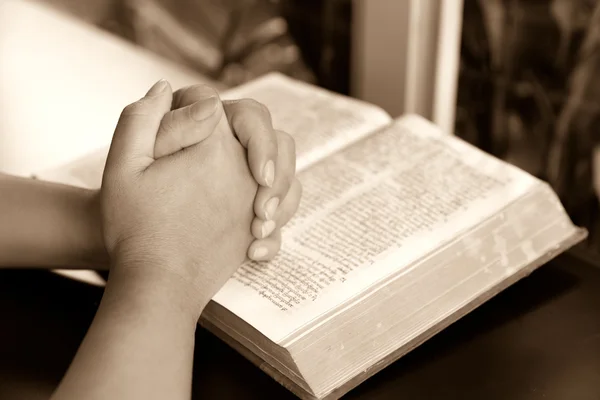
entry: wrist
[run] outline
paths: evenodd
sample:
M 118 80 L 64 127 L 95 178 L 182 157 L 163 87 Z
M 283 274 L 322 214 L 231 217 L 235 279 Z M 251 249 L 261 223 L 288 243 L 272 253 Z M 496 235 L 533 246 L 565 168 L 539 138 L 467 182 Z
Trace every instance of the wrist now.
M 97 191 L 89 190 L 85 190 L 82 195 L 83 199 L 84 230 L 85 244 L 82 259 L 83 263 L 97 269 L 107 270 L 110 262 L 109 257 L 104 244 L 100 203 L 100 199 Z
M 162 265 L 157 266 L 157 261 L 140 261 L 124 260 L 116 256 L 111 265 L 111 270 L 107 285 L 107 291 L 112 296 L 131 305 L 139 312 L 166 315 L 187 321 L 195 327 L 202 311 L 210 299 L 204 299 L 199 290 L 183 278 Z

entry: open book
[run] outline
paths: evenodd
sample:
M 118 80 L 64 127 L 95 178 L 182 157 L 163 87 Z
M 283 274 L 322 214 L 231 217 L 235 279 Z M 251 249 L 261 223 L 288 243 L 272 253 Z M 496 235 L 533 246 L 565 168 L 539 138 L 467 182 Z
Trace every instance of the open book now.
M 241 266 L 204 311 L 200 323 L 302 399 L 336 399 L 470 311 L 560 253 L 585 238 L 587 232 L 573 225 L 550 186 L 534 177 L 479 150 L 453 136 L 443 135 L 433 124 L 413 114 L 393 120 L 379 108 L 274 74 L 269 75 L 223 94 L 223 98 L 253 97 L 270 107 L 275 128 L 289 131 L 297 141 L 298 176 L 305 191 L 298 212 L 283 230 L 283 248 L 273 261 L 265 263 L 250 262 Z M 38 177 L 89 187 L 99 187 L 106 151 Z

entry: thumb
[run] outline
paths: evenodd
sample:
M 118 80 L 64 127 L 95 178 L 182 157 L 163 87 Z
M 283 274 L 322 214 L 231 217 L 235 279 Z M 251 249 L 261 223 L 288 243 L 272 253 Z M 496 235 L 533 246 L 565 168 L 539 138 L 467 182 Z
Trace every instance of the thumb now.
M 166 79 L 156 82 L 143 98 L 125 107 L 120 117 L 114 133 L 106 164 L 106 171 L 109 175 L 114 168 L 120 168 L 127 164 L 128 168 L 132 167 L 136 170 L 131 172 L 141 172 L 154 161 L 154 147 L 157 133 L 162 118 L 170 109 L 172 98 L 172 90 Z
M 224 111 L 218 94 L 216 90 L 206 85 L 196 85 L 188 92 L 194 96 L 188 96 L 188 104 L 179 104 L 184 107 L 176 109 L 165 114 L 161 122 L 157 135 L 154 151 L 154 158 L 157 159 L 164 156 L 170 155 L 180 150 L 198 143 L 210 136 L 213 132 L 224 114 Z

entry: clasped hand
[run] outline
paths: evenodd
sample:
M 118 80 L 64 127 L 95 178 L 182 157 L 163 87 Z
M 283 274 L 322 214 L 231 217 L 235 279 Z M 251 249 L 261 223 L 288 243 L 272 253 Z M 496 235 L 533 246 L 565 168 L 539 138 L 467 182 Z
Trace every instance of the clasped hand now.
M 247 259 L 266 260 L 277 254 L 281 242 L 280 229 L 297 210 L 302 189 L 295 176 L 295 155 L 294 140 L 288 134 L 273 129 L 269 112 L 263 105 L 251 100 L 221 102 L 215 90 L 203 85 L 188 87 L 173 93 L 167 81 L 160 81 L 152 87 L 145 97 L 125 108 L 116 128 L 105 167 L 100 198 L 104 242 L 111 261 L 111 280 L 117 280 L 142 292 L 159 286 L 171 285 L 172 293 L 196 316 L 240 265 Z

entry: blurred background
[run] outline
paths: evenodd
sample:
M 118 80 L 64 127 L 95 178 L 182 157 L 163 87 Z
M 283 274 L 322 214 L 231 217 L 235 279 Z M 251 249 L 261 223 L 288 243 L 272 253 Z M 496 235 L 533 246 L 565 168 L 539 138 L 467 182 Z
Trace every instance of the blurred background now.
M 72 14 L 88 22 L 146 48 L 164 57 L 186 66 L 203 75 L 222 82 L 227 86 L 235 86 L 268 72 L 275 71 L 346 94 L 349 90 L 351 0 L 322 1 L 318 0 L 71 0 L 39 0 Z
M 430 118 L 449 133 L 454 133 L 498 157 L 506 160 L 551 183 L 576 223 L 586 226 L 592 232 L 587 246 L 594 251 L 600 249 L 600 209 L 598 205 L 600 186 L 600 80 L 595 78 L 600 73 L 600 0 L 85 0 L 36 0 L 87 23 L 227 87 L 236 86 L 271 71 L 277 71 L 340 93 L 355 96 L 379 105 L 394 116 L 407 112 L 416 112 Z
M 457 134 L 483 149 L 520 167 L 537 176 L 549 181 L 560 196 L 563 203 L 576 223 L 586 226 L 590 231 L 590 249 L 596 253 L 600 250 L 598 200 L 599 186 L 598 149 L 600 141 L 600 23 L 600 0 L 465 0 L 464 4 L 456 117 L 456 130 Z

